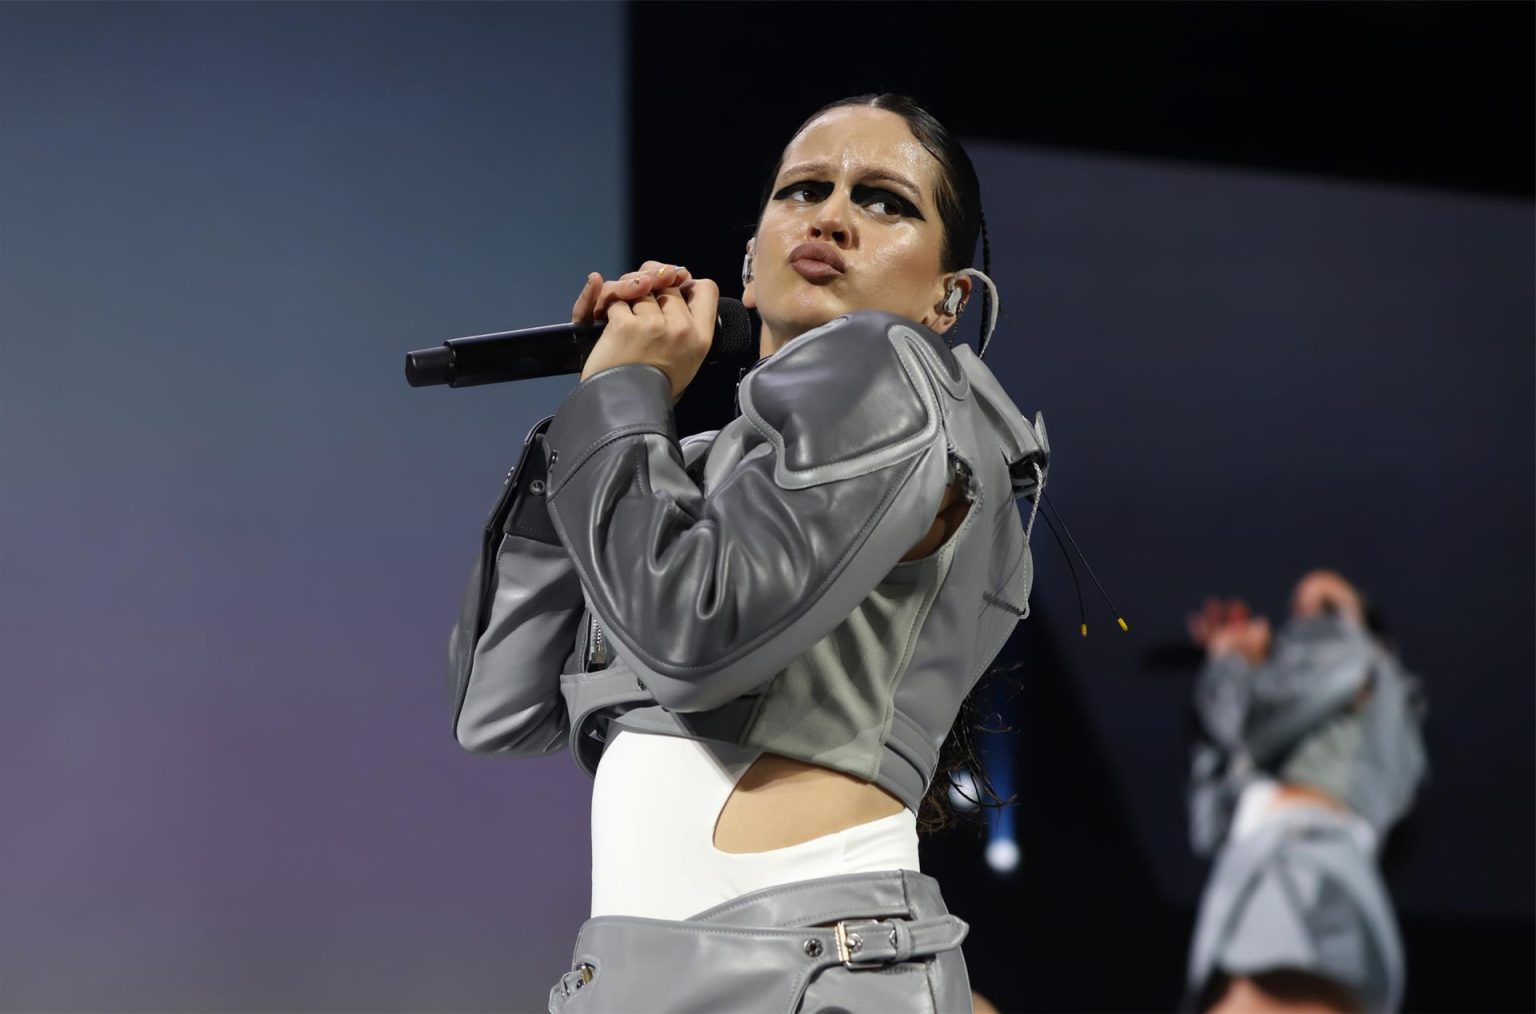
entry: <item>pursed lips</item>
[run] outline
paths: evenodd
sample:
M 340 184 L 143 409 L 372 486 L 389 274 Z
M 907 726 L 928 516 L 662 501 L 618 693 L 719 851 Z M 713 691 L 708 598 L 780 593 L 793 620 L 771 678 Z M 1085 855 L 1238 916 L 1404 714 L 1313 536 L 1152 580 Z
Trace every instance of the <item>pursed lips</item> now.
M 840 276 L 845 272 L 846 266 L 841 256 L 836 249 L 825 244 L 805 243 L 792 250 L 789 258 L 791 267 L 808 280 L 813 281 L 827 281 Z

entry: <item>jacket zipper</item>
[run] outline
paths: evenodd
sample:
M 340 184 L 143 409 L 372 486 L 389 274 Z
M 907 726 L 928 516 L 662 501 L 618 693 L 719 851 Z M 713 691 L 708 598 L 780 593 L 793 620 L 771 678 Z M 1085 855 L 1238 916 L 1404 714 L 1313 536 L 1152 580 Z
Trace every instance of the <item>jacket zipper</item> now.
M 589 646 L 587 657 L 587 671 L 597 671 L 607 668 L 611 660 L 610 647 L 604 638 L 602 628 L 597 622 L 594 615 L 590 622 Z

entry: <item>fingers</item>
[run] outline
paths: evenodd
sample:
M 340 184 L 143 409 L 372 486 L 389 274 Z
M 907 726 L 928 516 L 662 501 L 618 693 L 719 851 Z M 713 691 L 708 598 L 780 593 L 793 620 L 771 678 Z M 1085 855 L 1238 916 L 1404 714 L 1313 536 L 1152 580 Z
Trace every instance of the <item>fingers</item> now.
M 666 322 L 665 326 L 668 335 L 690 347 L 688 354 L 702 356 L 707 352 L 713 336 L 711 331 L 701 335 L 688 308 L 687 301 L 677 286 L 661 291 L 656 300 Z
M 1260 638 L 1267 640 L 1270 633 L 1268 620 L 1261 616 L 1256 616 L 1244 600 L 1209 597 L 1204 600 L 1201 610 L 1186 615 L 1186 628 L 1194 644 L 1214 647 L 1237 638 Z
M 602 277 L 598 272 L 590 272 L 585 283 L 573 306 L 572 313 L 572 323 L 580 323 L 592 320 L 598 296 L 604 284 Z
M 617 320 L 625 317 L 661 316 L 661 310 L 655 297 L 648 294 L 639 298 L 627 301 L 621 300 L 614 302 L 606 311 L 607 317 L 609 321 Z
M 593 313 L 596 319 L 602 320 L 611 306 L 620 301 L 633 301 L 658 292 L 665 288 L 675 286 L 692 281 L 692 277 L 685 267 L 648 260 L 641 270 L 627 273 L 617 279 L 602 284 L 593 306 Z
M 651 316 L 660 317 L 664 315 L 657 294 L 648 293 L 643 296 L 628 303 L 628 307 L 636 316 L 645 317 Z
M 691 278 L 690 274 L 686 268 L 679 265 L 666 264 L 662 262 L 651 260 L 644 263 L 637 274 L 649 278 L 656 288 L 674 287 Z
M 610 318 L 582 368 L 583 380 L 612 367 L 638 363 L 653 366 L 665 373 L 671 386 L 674 403 L 696 374 L 706 356 L 713 337 L 713 319 L 704 330 L 697 326 L 689 300 L 682 292 L 681 285 L 688 282 L 699 312 L 714 315 L 718 289 L 713 282 L 688 278 L 677 267 L 664 265 L 663 269 L 648 276 L 631 276 L 596 288 L 595 308 Z M 661 281 L 683 279 L 677 286 L 664 286 Z
M 714 338 L 718 313 L 719 287 L 714 281 L 707 279 L 696 279 L 689 288 L 686 297 L 686 307 L 697 333 L 712 343 Z

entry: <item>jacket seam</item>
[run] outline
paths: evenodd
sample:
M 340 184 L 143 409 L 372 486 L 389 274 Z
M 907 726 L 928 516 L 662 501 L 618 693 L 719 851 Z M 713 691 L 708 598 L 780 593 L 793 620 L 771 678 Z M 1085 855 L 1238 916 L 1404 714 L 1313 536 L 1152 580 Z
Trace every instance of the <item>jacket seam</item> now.
M 552 468 L 548 481 L 548 490 L 551 501 L 568 484 L 568 477 L 573 477 L 590 459 L 613 443 L 625 437 L 637 434 L 653 434 L 671 438 L 664 424 L 652 420 L 624 425 L 609 431 L 597 438 L 577 456 L 574 464 L 567 469 L 563 469 L 561 478 L 556 479 Z
M 961 530 L 937 552 L 944 555 L 938 562 L 942 569 L 942 574 L 924 596 L 910 629 L 905 636 L 905 644 L 897 668 L 890 681 L 884 708 L 885 713 L 879 740 L 881 754 L 873 758 L 873 776 L 878 775 L 884 750 L 891 737 L 891 729 L 899 709 L 895 702 L 900 688 L 910 671 L 912 659 L 935 604 L 941 595 L 952 571 L 954 554 L 966 530 L 963 525 Z
M 628 630 L 609 623 L 610 632 L 618 629 L 628 643 L 633 654 L 653 671 L 670 678 L 679 678 L 716 672 L 751 654 L 805 616 L 821 598 L 829 587 L 846 571 L 849 562 L 866 543 L 870 532 L 889 512 L 891 506 L 907 488 L 922 459 L 923 450 L 911 454 L 905 461 L 899 460 L 888 467 L 906 464 L 906 474 L 888 489 L 879 506 L 862 525 L 853 544 L 838 560 L 835 566 L 821 582 L 803 598 L 804 604 L 790 613 L 779 623 L 714 662 L 689 665 L 664 663 L 640 646 Z M 551 517 L 563 541 L 569 544 L 566 528 L 555 505 L 551 502 Z M 573 562 L 585 585 L 592 585 L 580 561 L 573 557 Z M 717 522 L 704 521 L 709 524 L 719 527 Z

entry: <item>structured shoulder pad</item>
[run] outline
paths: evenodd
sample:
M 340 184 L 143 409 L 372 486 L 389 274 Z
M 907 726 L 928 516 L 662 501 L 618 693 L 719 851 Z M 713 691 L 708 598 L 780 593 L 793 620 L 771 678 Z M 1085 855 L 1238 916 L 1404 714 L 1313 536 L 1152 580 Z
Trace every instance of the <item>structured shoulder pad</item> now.
M 942 416 L 939 398 L 964 399 L 970 384 L 950 349 L 930 330 L 896 314 L 867 310 L 846 314 L 793 340 L 744 378 L 740 391 L 741 411 L 778 451 L 774 480 L 783 489 L 798 489 L 866 474 L 918 453 L 938 438 Z
M 955 359 L 969 380 L 977 402 L 988 421 L 1003 456 L 1008 465 L 1014 498 L 1033 495 L 1039 482 L 1049 469 L 1050 450 L 1042 414 L 1037 412 L 1033 424 L 1028 422 L 991 371 L 968 346 L 961 345 L 954 350 Z
M 936 335 L 890 314 L 858 313 L 797 337 L 748 373 L 739 390 L 744 415 L 722 429 L 697 478 L 685 469 L 686 451 L 677 445 L 668 382 L 662 371 L 646 364 L 615 367 L 589 377 L 563 403 L 550 427 L 550 512 L 558 536 L 576 564 L 589 604 L 618 652 L 663 707 L 676 711 L 711 710 L 754 689 L 844 621 L 932 526 L 949 482 L 945 401 L 962 399 L 969 388 Z

